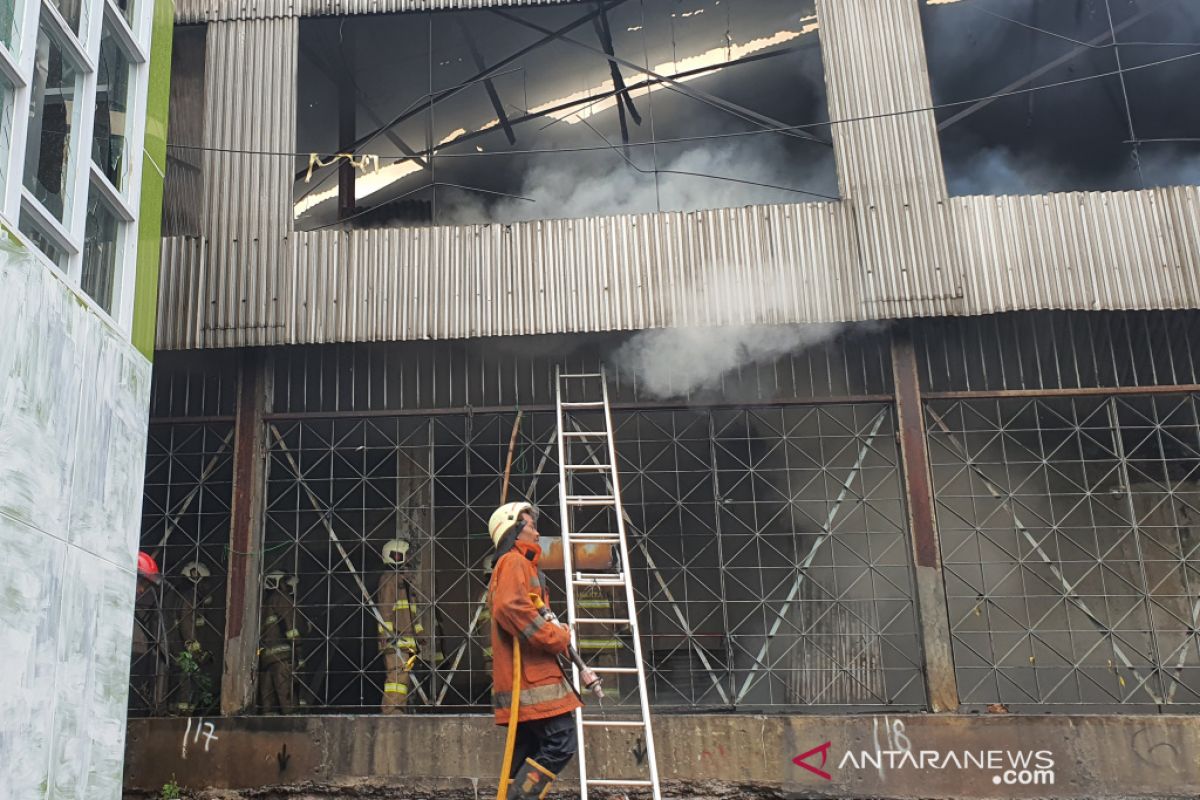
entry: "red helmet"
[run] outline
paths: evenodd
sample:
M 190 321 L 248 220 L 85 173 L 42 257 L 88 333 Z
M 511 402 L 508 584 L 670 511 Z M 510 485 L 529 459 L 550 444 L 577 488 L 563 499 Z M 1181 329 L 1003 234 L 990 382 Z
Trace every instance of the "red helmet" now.
M 138 576 L 156 584 L 161 581 L 161 574 L 158 566 L 154 558 L 146 552 L 142 551 L 138 553 L 137 566 Z

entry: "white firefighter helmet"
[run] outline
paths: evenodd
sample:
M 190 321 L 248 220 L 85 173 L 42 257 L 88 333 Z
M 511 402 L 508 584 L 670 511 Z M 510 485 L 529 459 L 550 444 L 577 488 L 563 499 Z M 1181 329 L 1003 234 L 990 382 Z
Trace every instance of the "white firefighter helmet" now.
M 267 590 L 274 590 L 278 589 L 285 576 L 282 571 L 273 571 L 266 574 L 264 578 L 264 585 Z
M 209 569 L 199 560 L 190 562 L 182 567 L 180 571 L 182 576 L 193 583 L 197 583 L 206 578 L 210 577 L 211 573 Z
M 518 521 L 522 513 L 528 512 L 536 519 L 538 515 L 537 509 L 528 502 L 512 502 L 501 506 L 494 511 L 489 520 L 488 528 L 490 537 L 493 542 L 494 547 L 499 547 L 501 540 Z
M 397 567 L 405 565 L 407 561 L 407 555 L 410 548 L 409 540 L 397 538 L 389 541 L 382 546 L 381 551 L 381 555 L 384 562 L 387 566 Z

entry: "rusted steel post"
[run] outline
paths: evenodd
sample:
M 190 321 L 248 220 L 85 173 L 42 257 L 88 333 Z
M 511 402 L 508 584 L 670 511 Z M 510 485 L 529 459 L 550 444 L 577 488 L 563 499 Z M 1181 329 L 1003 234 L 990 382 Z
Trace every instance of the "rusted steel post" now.
M 239 370 L 233 458 L 233 485 L 229 547 L 226 613 L 226 636 L 220 706 L 222 715 L 235 715 L 252 709 L 257 671 L 261 597 L 259 591 L 263 542 L 263 499 L 265 487 L 265 448 L 263 415 L 266 409 L 269 384 L 262 352 L 248 349 L 243 355 Z
M 892 342 L 892 357 L 901 458 L 906 493 L 910 540 L 913 555 L 916 596 L 928 705 L 933 712 L 958 709 L 959 701 L 950 637 L 950 628 L 930 472 L 923 406 L 919 383 L 916 357 L 911 338 L 906 327 L 894 331 Z

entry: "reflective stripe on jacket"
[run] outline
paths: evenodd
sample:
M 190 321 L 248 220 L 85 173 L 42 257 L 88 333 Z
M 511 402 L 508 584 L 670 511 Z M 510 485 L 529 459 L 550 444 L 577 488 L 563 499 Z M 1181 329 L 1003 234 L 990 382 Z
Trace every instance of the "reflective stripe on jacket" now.
M 508 724 L 513 686 L 513 638 L 520 640 L 522 668 L 520 693 L 521 701 L 518 721 L 523 722 L 547 718 L 570 712 L 579 707 L 580 703 L 558 666 L 555 656 L 566 651 L 569 641 L 567 628 L 544 620 L 530 599 L 530 593 L 539 592 L 545 602 L 549 599 L 535 562 L 523 555 L 520 549 L 514 549 L 500 558 L 495 565 L 489 589 L 489 599 L 492 620 L 493 678 L 492 693 L 496 724 Z

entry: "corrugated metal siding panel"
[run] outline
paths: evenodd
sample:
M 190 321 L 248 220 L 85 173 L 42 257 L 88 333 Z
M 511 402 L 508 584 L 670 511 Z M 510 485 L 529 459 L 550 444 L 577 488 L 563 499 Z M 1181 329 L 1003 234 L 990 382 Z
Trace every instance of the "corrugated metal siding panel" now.
M 199 327 L 206 296 L 203 291 L 207 285 L 204 279 L 205 243 L 202 238 L 172 237 L 162 239 L 156 345 L 159 349 L 179 349 L 196 348 L 204 345 Z
M 854 207 L 862 250 L 866 302 L 872 316 L 889 317 L 958 313 L 961 309 L 961 268 L 950 245 L 952 228 L 933 112 L 898 113 L 932 106 L 917 0 L 817 0 L 831 119 L 856 120 L 833 126 L 841 193 Z
M 181 24 L 209 21 L 226 21 L 252 19 L 275 19 L 320 16 L 335 16 L 478 8 L 527 6 L 580 1 L 576 0 L 176 0 L 176 22 Z
M 536 222 L 507 225 L 345 231 L 329 230 L 295 234 L 295 300 L 287 331 L 274 341 L 291 343 L 429 339 L 634 329 L 676 325 L 805 322 L 859 319 L 861 315 L 853 229 L 844 205 L 805 204 Z M 752 305 L 719 302 L 729 287 L 746 287 L 755 301 Z
M 295 143 L 296 20 L 257 20 L 215 23 L 209 26 L 207 43 L 204 140 L 207 148 L 204 178 L 204 229 L 208 244 L 206 273 L 211 304 L 202 325 L 209 346 L 248 346 L 278 341 L 278 332 L 286 327 L 286 309 L 291 308 L 291 250 L 288 240 L 291 224 L 292 159 L 229 151 L 289 152 Z
M 1195 307 L 1200 301 L 1197 283 L 1197 207 L 1200 191 L 1193 186 L 1137 192 L 1052 194 L 1035 196 L 963 197 L 953 201 L 963 262 L 967 265 L 967 314 L 1034 309 L 1162 309 Z

